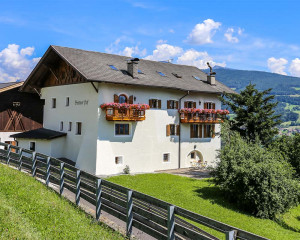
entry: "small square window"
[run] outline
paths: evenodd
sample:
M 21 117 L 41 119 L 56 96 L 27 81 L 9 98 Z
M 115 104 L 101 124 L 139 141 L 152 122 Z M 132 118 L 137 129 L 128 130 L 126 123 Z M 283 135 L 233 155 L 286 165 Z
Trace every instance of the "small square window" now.
M 170 162 L 170 153 L 164 153 L 163 156 L 163 162 Z
M 157 99 L 151 99 L 150 98 L 149 103 L 150 108 L 155 108 L 160 109 L 161 107 L 161 100 Z
M 52 108 L 56 108 L 56 98 L 52 98 Z
M 63 121 L 61 121 L 60 124 L 60 131 L 63 131 Z
M 115 124 L 115 135 L 128 135 L 130 134 L 129 129 L 129 124 Z
M 80 122 L 76 122 L 76 135 L 81 135 L 82 131 L 82 123 Z
M 69 122 L 68 131 L 72 131 L 72 122 Z
M 36 147 L 35 142 L 30 142 L 29 147 L 29 148 L 31 151 L 35 151 Z
M 122 165 L 123 163 L 123 157 L 121 156 L 116 156 L 115 159 L 115 164 L 118 165 Z
M 66 97 L 66 106 L 69 106 L 69 99 L 70 101 L 69 97 Z

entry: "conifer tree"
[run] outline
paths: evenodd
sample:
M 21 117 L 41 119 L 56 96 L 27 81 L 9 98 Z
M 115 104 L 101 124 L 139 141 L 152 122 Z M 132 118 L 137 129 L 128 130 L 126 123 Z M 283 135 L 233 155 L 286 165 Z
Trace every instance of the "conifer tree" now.
M 221 99 L 222 103 L 230 107 L 235 116 L 232 120 L 229 120 L 231 129 L 239 132 L 241 136 L 250 140 L 254 141 L 258 138 L 263 144 L 267 144 L 278 132 L 276 126 L 282 122 L 279 119 L 281 115 L 274 115 L 275 110 L 273 109 L 277 106 L 278 102 L 273 102 L 274 95 L 269 95 L 271 89 L 260 91 L 255 88 L 255 85 L 250 83 L 245 89 L 238 94 L 231 94 L 225 93 L 224 97 Z

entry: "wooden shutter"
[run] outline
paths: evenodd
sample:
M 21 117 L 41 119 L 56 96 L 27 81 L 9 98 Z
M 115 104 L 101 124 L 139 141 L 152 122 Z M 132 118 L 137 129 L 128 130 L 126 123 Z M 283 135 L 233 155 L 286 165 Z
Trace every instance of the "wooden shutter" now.
M 202 133 L 202 129 L 203 125 L 199 125 L 199 138 L 203 138 Z
M 166 125 L 166 136 L 170 136 L 170 125 Z
M 158 108 L 161 109 L 161 100 L 158 100 Z
M 215 136 L 215 124 L 213 124 L 212 127 L 212 138 L 216 137 Z
M 208 103 L 206 101 L 204 104 L 204 109 L 207 109 L 208 107 Z
M 178 135 L 179 137 L 180 133 L 180 125 L 177 125 L 176 128 L 176 135 Z
M 207 135 L 207 125 L 203 125 L 204 129 L 204 138 L 205 138 L 209 137 Z
M 114 102 L 117 103 L 119 102 L 119 96 L 116 94 L 114 94 Z
M 149 105 L 151 109 L 153 107 L 152 102 L 154 100 L 150 99 L 149 100 Z
M 212 103 L 212 109 L 215 109 L 215 103 Z
M 196 108 L 196 102 L 193 102 L 193 108 Z
M 193 124 L 191 124 L 190 127 L 190 138 L 193 138 L 194 137 L 193 130 Z
M 167 100 L 167 109 L 170 109 L 170 100 Z
M 129 98 L 129 104 L 133 104 L 133 96 L 132 94 Z
M 178 109 L 179 107 L 179 102 L 177 100 L 175 103 L 175 108 Z
M 187 108 L 188 104 L 188 102 L 184 102 L 184 108 Z

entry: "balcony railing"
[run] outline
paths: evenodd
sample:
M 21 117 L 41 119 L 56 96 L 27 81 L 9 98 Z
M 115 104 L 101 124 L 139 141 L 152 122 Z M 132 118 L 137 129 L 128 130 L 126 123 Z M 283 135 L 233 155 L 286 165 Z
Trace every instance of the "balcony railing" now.
M 145 104 L 132 104 L 122 103 L 124 104 L 116 103 L 106 103 L 101 105 L 101 109 L 105 109 L 106 113 L 106 120 L 113 121 L 141 121 L 145 120 L 145 112 L 148 108 L 149 110 L 149 105 Z
M 181 123 L 219 123 L 223 122 L 226 116 L 230 112 L 227 110 L 223 110 L 203 109 L 188 109 L 184 108 L 186 109 L 181 109 L 179 110 Z

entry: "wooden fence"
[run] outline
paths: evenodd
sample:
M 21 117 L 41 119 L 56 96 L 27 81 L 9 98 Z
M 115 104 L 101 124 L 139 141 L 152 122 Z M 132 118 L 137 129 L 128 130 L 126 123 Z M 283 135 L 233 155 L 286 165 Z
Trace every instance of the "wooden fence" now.
M 267 239 L 259 236 L 223 223 L 187 210 L 142 193 L 127 188 L 97 177 L 81 170 L 58 159 L 26 149 L 0 142 L 0 162 L 17 167 L 20 171 L 23 170 L 31 173 L 33 177 L 37 176 L 44 179 L 47 186 L 51 183 L 58 184 L 61 195 L 67 189 L 75 194 L 75 201 L 78 206 L 81 198 L 95 206 L 96 214 L 96 219 L 99 220 L 102 210 L 126 222 L 126 233 L 129 238 L 132 232 L 132 227 L 139 229 L 157 239 L 182 239 L 217 240 L 218 238 L 207 232 L 199 228 L 195 223 L 200 224 L 225 234 L 227 240 L 241 239 L 250 240 L 265 240 Z

